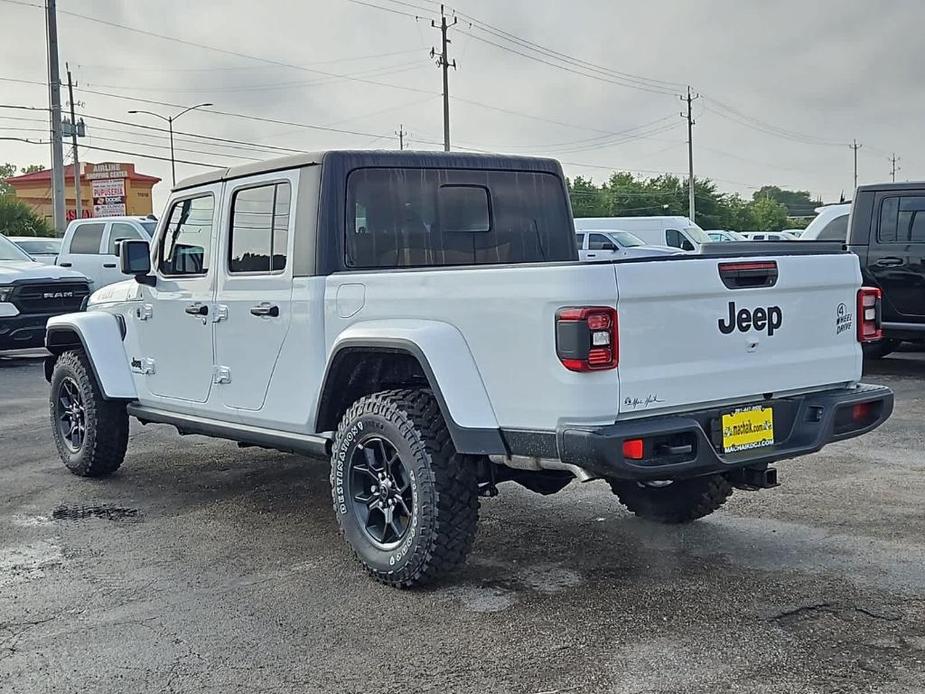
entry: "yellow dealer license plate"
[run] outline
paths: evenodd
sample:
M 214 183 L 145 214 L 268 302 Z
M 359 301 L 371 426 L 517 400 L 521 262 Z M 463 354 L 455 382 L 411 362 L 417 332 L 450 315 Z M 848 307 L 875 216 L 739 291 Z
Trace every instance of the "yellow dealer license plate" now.
M 723 449 L 725 453 L 729 453 L 752 449 L 774 444 L 773 417 L 773 410 L 768 407 L 751 407 L 738 409 L 722 415 L 722 431 Z

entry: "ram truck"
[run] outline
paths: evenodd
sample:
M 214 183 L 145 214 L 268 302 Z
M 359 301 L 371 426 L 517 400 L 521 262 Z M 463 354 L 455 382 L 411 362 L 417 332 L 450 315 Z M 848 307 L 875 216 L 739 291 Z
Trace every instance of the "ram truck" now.
M 712 244 L 698 253 L 580 263 L 565 180 L 558 162 L 549 159 L 451 153 L 328 151 L 215 171 L 182 181 L 173 191 L 152 240 L 124 240 L 120 248 L 120 270 L 132 278 L 94 292 L 85 311 L 50 319 L 46 338 L 52 433 L 63 463 L 76 475 L 102 478 L 120 467 L 126 450 L 130 417 L 196 434 L 329 459 L 333 508 L 341 532 L 368 573 L 391 586 L 412 586 L 451 572 L 465 560 L 475 537 L 480 496 L 493 496 L 510 481 L 542 494 L 553 494 L 573 481 L 603 480 L 630 511 L 653 522 L 684 523 L 716 511 L 735 489 L 754 490 L 777 486 L 774 462 L 815 452 L 826 444 L 866 433 L 888 419 L 894 401 L 889 388 L 861 384 L 862 342 L 879 338 L 877 291 L 862 288 L 857 256 L 824 244 Z

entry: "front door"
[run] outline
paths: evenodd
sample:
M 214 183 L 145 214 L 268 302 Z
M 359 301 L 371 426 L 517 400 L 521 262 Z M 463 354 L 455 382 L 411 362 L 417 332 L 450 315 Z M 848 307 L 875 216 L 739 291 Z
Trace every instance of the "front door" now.
M 218 407 L 256 412 L 262 408 L 291 319 L 293 221 L 294 217 L 295 192 L 298 187 L 298 171 L 287 171 L 250 178 L 245 182 L 229 183 L 225 194 L 221 259 L 216 265 L 218 281 L 216 303 L 219 313 L 215 318 L 216 365 L 221 381 L 212 395 Z
M 888 322 L 925 322 L 925 190 L 919 191 L 905 191 L 900 195 L 883 194 L 875 207 L 876 236 L 870 239 L 867 269 L 883 292 L 883 321 Z
M 138 325 L 140 355 L 132 357 L 132 370 L 143 375 L 139 378 L 152 397 L 194 402 L 205 402 L 209 396 L 213 375 L 213 338 L 215 255 L 218 203 L 221 198 L 221 184 L 215 184 L 205 193 L 199 192 L 187 198 L 173 200 L 166 221 L 155 238 L 153 252 L 156 280 L 155 287 L 144 286 L 143 293 L 144 300 L 133 318 Z

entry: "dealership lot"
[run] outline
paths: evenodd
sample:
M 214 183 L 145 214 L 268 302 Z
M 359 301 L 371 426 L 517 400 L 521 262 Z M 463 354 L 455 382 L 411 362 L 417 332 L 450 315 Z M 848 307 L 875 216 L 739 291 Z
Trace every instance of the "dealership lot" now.
M 689 527 L 661 527 L 635 520 L 619 506 L 604 482 L 577 485 L 548 499 L 509 484 L 500 489 L 506 501 L 483 499 L 480 532 L 471 560 L 455 581 L 424 590 L 400 591 L 378 585 L 363 576 L 336 533 L 325 462 L 196 437 L 180 438 L 170 427 L 133 425 L 126 464 L 110 481 L 74 478 L 59 463 L 49 432 L 41 360 L 0 357 L 0 691 L 354 692 L 463 691 L 546 692 L 925 692 L 925 462 L 920 455 L 925 439 L 925 354 L 904 352 L 875 365 L 865 380 L 894 387 L 898 399 L 893 417 L 873 434 L 779 466 L 782 488 L 753 494 L 737 492 L 724 510 Z

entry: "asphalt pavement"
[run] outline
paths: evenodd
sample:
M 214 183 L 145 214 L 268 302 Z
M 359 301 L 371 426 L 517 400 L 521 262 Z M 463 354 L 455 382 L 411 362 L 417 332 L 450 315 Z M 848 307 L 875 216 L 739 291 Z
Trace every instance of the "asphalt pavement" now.
M 574 483 L 557 496 L 542 497 L 514 485 L 502 485 L 500 497 L 482 500 L 480 533 L 469 563 L 453 579 L 426 590 L 401 591 L 376 584 L 363 574 L 338 536 L 331 506 L 326 462 L 196 437 L 180 437 L 170 427 L 133 423 L 127 459 L 117 475 L 102 481 L 75 478 L 60 463 L 52 443 L 40 360 L 0 357 L 0 692 L 220 692 L 351 692 L 678 693 L 925 692 L 925 354 L 903 353 L 873 365 L 866 380 L 894 387 L 898 398 L 893 419 L 867 437 L 833 445 L 812 456 L 779 464 L 781 488 L 754 493 L 737 492 L 722 511 L 687 527 L 663 527 L 637 520 L 621 508 L 604 482 Z

